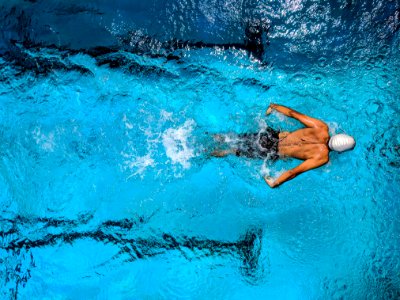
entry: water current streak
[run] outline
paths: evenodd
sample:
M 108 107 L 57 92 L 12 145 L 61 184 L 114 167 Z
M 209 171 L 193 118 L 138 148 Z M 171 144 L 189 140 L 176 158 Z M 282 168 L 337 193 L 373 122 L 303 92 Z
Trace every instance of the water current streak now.
M 117 70 L 133 76 L 138 76 L 142 79 L 151 80 L 159 79 L 163 78 L 169 80 L 179 80 L 183 76 L 187 76 L 193 78 L 203 75 L 210 76 L 225 81 L 226 79 L 220 71 L 203 65 L 186 62 L 180 51 L 162 54 L 145 54 L 146 62 L 143 62 L 143 56 L 139 56 L 126 51 L 121 51 L 116 48 L 110 47 L 97 47 L 89 49 L 74 50 L 56 47 L 56 46 L 45 47 L 38 45 L 26 45 L 15 43 L 3 54 L 1 67 L 9 70 L 0 75 L 0 82 L 9 82 L 13 76 L 20 77 L 25 74 L 31 74 L 37 77 L 44 77 L 51 76 L 55 71 L 68 72 L 77 72 L 82 76 L 95 76 L 97 69 L 92 66 L 84 65 L 74 62 L 74 56 L 78 57 L 83 54 L 91 57 L 95 60 L 98 67 L 105 67 Z M 236 78 L 233 84 L 255 87 L 263 91 L 268 91 L 271 86 L 255 78 Z M 266 64 L 262 62 L 259 66 L 263 68 Z M 172 64 L 166 65 L 169 61 Z

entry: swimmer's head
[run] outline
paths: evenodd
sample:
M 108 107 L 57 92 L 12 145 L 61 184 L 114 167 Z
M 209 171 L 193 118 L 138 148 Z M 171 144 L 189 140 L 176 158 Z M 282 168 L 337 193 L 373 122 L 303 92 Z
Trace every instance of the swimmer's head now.
M 348 135 L 344 134 L 337 134 L 333 136 L 332 136 L 329 141 L 329 148 L 334 151 L 341 152 L 347 151 L 348 150 L 352 150 L 355 146 L 355 142 L 354 138 Z

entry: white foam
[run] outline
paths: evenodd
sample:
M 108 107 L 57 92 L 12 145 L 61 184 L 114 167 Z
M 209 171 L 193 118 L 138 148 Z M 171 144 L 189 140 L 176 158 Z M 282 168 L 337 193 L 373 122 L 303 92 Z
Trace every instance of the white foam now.
M 273 110 L 273 112 L 271 114 L 277 117 L 280 122 L 284 122 L 287 121 L 288 118 L 283 114 L 277 111 Z
M 271 170 L 268 166 L 268 159 L 265 159 L 263 162 L 262 166 L 261 167 L 261 174 L 263 177 L 268 176 L 270 176 L 271 172 Z
M 127 129 L 132 129 L 133 127 L 132 123 L 129 121 L 126 115 L 127 114 L 123 114 L 123 118 L 122 120 L 124 124 Z
M 129 158 L 123 162 L 123 166 L 121 167 L 125 170 L 128 169 L 133 173 L 126 178 L 128 179 L 134 176 L 139 175 L 142 177 L 146 169 L 150 166 L 154 166 L 155 162 L 150 153 L 148 153 L 144 156 L 135 156 L 124 153 L 121 153 L 122 157 Z
M 35 140 L 36 144 L 37 144 L 44 150 L 48 152 L 53 152 L 55 147 L 54 134 L 52 131 L 47 134 L 41 132 L 41 131 L 40 127 L 36 127 L 32 132 L 34 140 Z
M 143 178 L 147 169 L 156 165 L 157 165 L 157 160 L 156 156 L 158 144 L 160 143 L 162 132 L 159 132 L 166 121 L 174 121 L 173 117 L 173 113 L 162 109 L 160 112 L 159 118 L 155 118 L 144 109 L 141 110 L 142 114 L 147 115 L 146 122 L 143 124 L 139 123 L 135 124 L 128 118 L 127 114 L 122 114 L 122 122 L 126 130 L 125 135 L 130 139 L 130 131 L 135 128 L 141 131 L 146 138 L 146 154 L 139 156 L 137 146 L 134 142 L 128 142 L 126 145 L 125 150 L 120 153 L 123 158 L 123 162 L 120 165 L 121 170 L 129 173 L 128 179 L 135 176 L 139 176 Z M 144 145 L 140 145 L 140 147 Z
M 148 140 L 150 136 L 149 128 L 141 128 L 140 125 L 136 125 L 140 130 L 144 132 L 147 137 L 147 152 L 145 155 L 139 156 L 137 154 L 136 144 L 130 141 L 126 144 L 126 150 L 121 152 L 121 156 L 125 158 L 120 166 L 121 170 L 125 171 L 129 171 L 130 175 L 126 179 L 139 175 L 142 179 L 144 176 L 144 174 L 148 167 L 152 167 L 156 164 L 152 156 L 153 150 L 152 152 L 151 145 Z M 130 135 L 130 131 L 135 128 L 134 122 L 130 121 L 127 114 L 123 114 L 122 118 L 122 122 L 125 128 L 125 134 L 129 139 Z
M 268 126 L 264 118 L 262 117 L 260 116 L 262 115 L 258 115 L 256 118 L 256 120 L 258 124 L 260 131 L 261 131 L 265 130 Z
M 172 112 L 168 112 L 168 111 L 162 109 L 160 112 L 160 117 L 162 121 L 173 121 L 173 117 L 172 119 L 173 114 Z
M 326 122 L 329 128 L 329 133 L 331 136 L 336 134 L 337 130 L 338 132 L 339 127 L 338 123 L 334 122 Z
M 194 150 L 188 143 L 188 139 L 191 135 L 195 122 L 192 120 L 187 120 L 183 125 L 177 128 L 170 128 L 164 131 L 162 135 L 162 142 L 166 152 L 167 157 L 170 159 L 173 164 L 180 164 L 184 169 L 188 169 L 191 165 L 189 160 L 196 156 Z
M 239 139 L 237 135 L 235 134 L 230 133 L 226 134 L 221 134 L 221 135 L 223 138 L 223 142 L 228 144 L 235 145 L 238 141 L 239 143 Z

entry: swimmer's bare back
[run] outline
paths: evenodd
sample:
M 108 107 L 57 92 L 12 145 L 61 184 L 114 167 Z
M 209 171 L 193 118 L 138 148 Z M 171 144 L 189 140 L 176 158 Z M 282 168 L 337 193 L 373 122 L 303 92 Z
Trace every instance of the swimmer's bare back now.
M 291 132 L 283 132 L 279 134 L 278 152 L 280 156 L 297 158 L 305 161 L 293 169 L 287 171 L 276 179 L 265 175 L 264 179 L 271 188 L 278 186 L 285 182 L 294 178 L 298 175 L 309 170 L 320 167 L 329 161 L 329 149 L 328 145 L 329 137 L 329 130 L 327 124 L 317 119 L 307 116 L 292 109 L 278 104 L 270 104 L 270 105 L 265 114 L 268 115 L 274 110 L 299 121 L 307 127 Z

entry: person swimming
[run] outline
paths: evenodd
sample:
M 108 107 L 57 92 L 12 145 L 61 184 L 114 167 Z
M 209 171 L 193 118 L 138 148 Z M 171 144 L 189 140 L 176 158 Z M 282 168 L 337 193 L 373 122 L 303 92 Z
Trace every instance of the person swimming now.
M 305 161 L 293 169 L 285 172 L 276 179 L 266 175 L 264 179 L 271 188 L 277 187 L 285 182 L 294 178 L 298 175 L 312 169 L 317 168 L 325 164 L 329 161 L 329 152 L 332 151 L 342 152 L 353 149 L 356 143 L 353 137 L 345 134 L 338 134 L 330 137 L 328 125 L 322 121 L 305 115 L 285 106 L 271 103 L 265 114 L 268 115 L 275 110 L 302 123 L 307 127 L 291 132 L 280 132 L 273 129 L 269 128 L 259 133 L 248 133 L 236 135 L 234 138 L 234 146 L 227 150 L 215 150 L 210 154 L 215 157 L 222 157 L 232 154 L 254 158 L 265 158 L 275 160 L 281 157 L 292 157 Z M 226 142 L 226 138 L 221 135 L 215 135 L 215 138 L 221 142 Z

